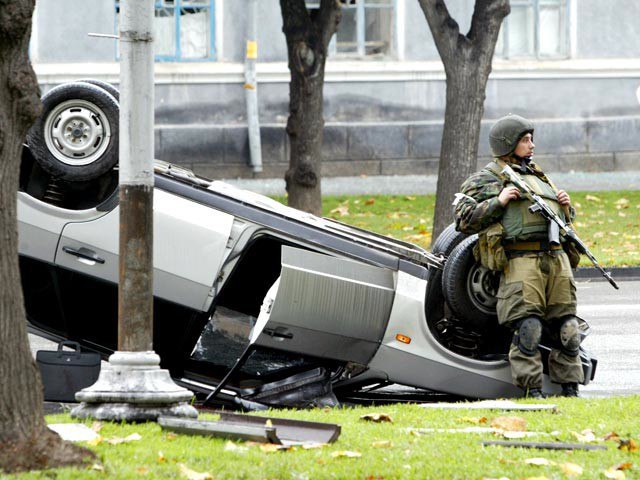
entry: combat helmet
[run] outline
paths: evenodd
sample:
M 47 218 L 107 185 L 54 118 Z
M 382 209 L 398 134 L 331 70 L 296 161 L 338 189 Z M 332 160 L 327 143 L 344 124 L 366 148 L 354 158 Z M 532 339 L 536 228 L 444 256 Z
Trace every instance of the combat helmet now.
M 492 127 L 489 133 L 489 141 L 492 152 L 495 157 L 505 156 L 514 151 L 521 137 L 527 133 L 533 134 L 534 126 L 532 122 L 518 115 L 510 114 L 499 119 Z

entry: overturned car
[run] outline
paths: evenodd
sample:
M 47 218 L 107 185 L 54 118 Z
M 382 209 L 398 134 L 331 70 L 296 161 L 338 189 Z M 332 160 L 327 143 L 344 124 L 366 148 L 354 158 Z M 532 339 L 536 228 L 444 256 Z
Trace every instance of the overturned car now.
M 222 401 L 247 401 L 270 405 L 330 405 L 357 392 L 368 391 L 393 383 L 473 398 L 519 397 L 522 393 L 512 385 L 507 356 L 510 334 L 496 323 L 495 302 L 498 277 L 476 263 L 471 252 L 476 239 L 447 228 L 429 253 L 417 246 L 289 208 L 269 198 L 200 177 L 186 169 L 157 160 L 155 167 L 154 214 L 154 348 L 177 383 L 204 395 L 212 393 L 224 378 L 225 385 L 217 398 Z M 117 348 L 118 227 L 119 223 L 117 164 L 118 94 L 113 86 L 92 80 L 83 80 L 54 88 L 43 97 L 44 113 L 29 133 L 23 153 L 18 200 L 20 264 L 27 316 L 32 332 L 56 340 L 71 340 L 106 357 Z M 580 352 L 587 383 L 594 377 L 595 362 L 585 350 Z M 545 390 L 555 389 L 545 376 Z M 582 334 L 587 335 L 589 326 L 582 322 Z

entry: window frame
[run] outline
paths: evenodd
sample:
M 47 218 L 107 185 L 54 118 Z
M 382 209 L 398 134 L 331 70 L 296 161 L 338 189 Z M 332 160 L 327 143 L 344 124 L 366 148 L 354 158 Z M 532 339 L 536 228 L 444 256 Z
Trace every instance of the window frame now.
M 337 59 L 348 59 L 352 58 L 365 59 L 377 59 L 381 57 L 388 57 L 393 55 L 394 45 L 396 41 L 394 37 L 395 29 L 395 25 L 394 21 L 397 10 L 397 4 L 398 0 L 388 0 L 387 4 L 375 3 L 368 3 L 368 0 L 355 0 L 355 4 L 343 4 L 340 8 L 347 9 L 352 9 L 356 11 L 356 52 L 339 52 L 337 46 L 337 32 L 333 36 L 328 47 L 328 56 Z M 391 14 L 389 30 L 389 47 L 387 52 L 380 54 L 366 54 L 367 43 L 366 36 L 366 13 L 367 9 L 374 10 L 388 10 Z M 320 0 L 306 0 L 307 9 L 320 8 Z
M 513 54 L 509 52 L 509 15 L 504 19 L 500 34 L 501 38 L 498 43 L 502 42 L 501 51 L 496 50 L 495 54 L 500 58 L 507 60 L 530 59 L 544 60 L 555 59 L 566 59 L 571 57 L 571 0 L 511 0 L 511 7 L 513 12 L 513 7 L 531 7 L 533 11 L 533 33 L 534 41 L 532 54 Z M 557 54 L 540 54 L 540 36 L 541 32 L 540 17 L 541 8 L 548 5 L 557 6 L 559 11 L 562 16 L 563 23 L 560 27 L 561 34 L 564 38 L 560 39 L 560 52 Z
M 189 1 L 185 4 L 182 0 L 155 0 L 154 5 L 154 21 L 156 12 L 161 9 L 168 9 L 173 10 L 175 42 L 174 40 L 174 54 L 164 54 L 154 55 L 154 62 L 208 62 L 217 60 L 215 45 L 216 45 L 216 27 L 215 6 L 216 0 L 205 0 Z M 175 12 L 179 12 L 184 8 L 197 8 L 209 11 L 209 40 L 208 49 L 209 53 L 207 56 L 198 58 L 184 58 L 182 55 L 181 40 L 181 29 L 182 31 L 181 19 L 182 15 L 176 15 Z M 115 22 L 114 30 L 118 35 L 118 19 L 121 0 L 114 0 L 115 16 L 114 22 Z M 118 47 L 116 44 L 116 60 L 119 59 L 119 54 Z

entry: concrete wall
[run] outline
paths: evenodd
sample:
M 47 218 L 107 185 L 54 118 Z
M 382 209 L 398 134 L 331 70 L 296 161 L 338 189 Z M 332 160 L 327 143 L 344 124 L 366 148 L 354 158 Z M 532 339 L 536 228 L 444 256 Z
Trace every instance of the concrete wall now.
M 640 57 L 640 29 L 637 22 L 640 18 L 640 2 L 633 0 L 576 0 L 577 12 L 577 38 L 576 53 L 578 58 L 623 58 Z
M 38 0 L 36 8 L 34 30 L 36 30 L 36 42 L 32 43 L 31 52 L 32 61 L 45 63 L 66 62 L 80 63 L 85 62 L 113 62 L 115 58 L 116 46 L 114 39 L 89 37 L 88 33 L 102 33 L 113 34 L 115 23 L 115 3 L 110 0 Z
M 512 111 L 535 120 L 538 158 L 544 159 L 552 170 L 575 169 L 640 169 L 638 134 L 640 108 L 634 95 L 640 83 L 640 30 L 636 26 L 640 13 L 640 2 L 633 0 L 570 0 L 576 21 L 574 50 L 577 58 L 561 62 L 538 62 L 496 61 L 487 88 L 479 164 L 484 163 L 489 154 L 486 138 L 487 127 L 497 118 Z M 445 77 L 424 15 L 416 0 L 397 0 L 398 55 L 405 60 L 369 60 L 345 62 L 330 57 L 324 95 L 325 118 L 324 175 L 342 175 L 406 173 L 436 173 L 445 105 Z M 156 157 L 191 167 L 207 176 L 222 177 L 254 175 L 248 165 L 244 83 L 241 75 L 245 46 L 245 3 L 240 0 L 216 0 L 218 62 L 166 64 L 156 67 Z M 114 0 L 38 0 L 31 57 L 48 74 L 40 77 L 44 91 L 59 82 L 89 76 L 111 81 L 118 78 L 114 40 L 87 37 L 87 32 L 114 33 L 115 19 Z M 288 162 L 289 148 L 284 128 L 288 114 L 289 91 L 286 64 L 286 46 L 278 0 L 259 1 L 259 102 L 265 170 L 262 176 L 281 176 Z M 445 0 L 462 33 L 469 31 L 475 0 Z M 613 58 L 622 58 L 611 72 L 605 60 Z

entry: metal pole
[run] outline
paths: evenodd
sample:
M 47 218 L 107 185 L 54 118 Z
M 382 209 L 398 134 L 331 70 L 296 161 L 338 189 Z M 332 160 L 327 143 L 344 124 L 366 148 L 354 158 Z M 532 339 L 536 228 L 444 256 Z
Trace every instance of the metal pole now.
M 250 162 L 254 172 L 262 172 L 261 143 L 258 108 L 256 71 L 257 53 L 257 0 L 248 0 L 247 31 L 245 66 L 245 86 L 247 109 L 247 117 L 250 152 Z
M 120 31 L 121 68 L 120 75 L 120 159 L 119 163 L 120 233 L 119 331 L 118 338 L 118 351 L 151 351 L 153 347 L 153 245 L 152 241 L 153 223 L 153 169 L 154 147 L 153 123 L 154 119 L 154 71 L 153 34 L 154 0 L 125 0 L 121 2 Z

